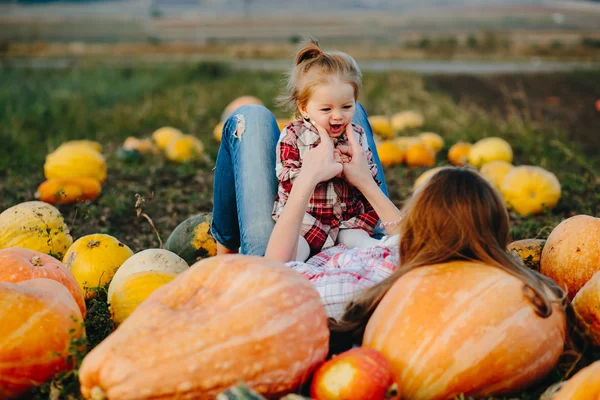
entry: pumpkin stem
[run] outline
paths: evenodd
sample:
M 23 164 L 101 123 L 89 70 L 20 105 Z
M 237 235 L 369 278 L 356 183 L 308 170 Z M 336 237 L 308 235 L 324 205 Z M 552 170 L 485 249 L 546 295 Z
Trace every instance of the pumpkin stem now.
M 387 399 L 393 399 L 397 398 L 399 394 L 399 390 L 398 385 L 395 381 L 386 391 L 384 398 Z
M 37 266 L 42 266 L 43 264 L 41 258 L 38 256 L 34 256 L 30 261 L 32 265 Z
M 100 241 L 96 240 L 90 240 L 87 245 L 87 247 L 91 248 L 98 247 L 100 245 Z
M 91 389 L 90 394 L 90 399 L 93 400 L 106 400 L 107 398 L 106 394 L 103 389 L 98 386 L 95 386 Z

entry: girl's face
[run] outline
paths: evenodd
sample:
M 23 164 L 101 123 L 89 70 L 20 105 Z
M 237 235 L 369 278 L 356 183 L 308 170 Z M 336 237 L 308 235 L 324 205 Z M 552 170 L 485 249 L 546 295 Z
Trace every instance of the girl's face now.
M 355 112 L 354 88 L 349 84 L 340 80 L 338 77 L 326 83 L 320 84 L 313 88 L 310 98 L 305 106 L 300 108 L 303 116 L 308 116 L 312 122 L 317 124 L 326 129 L 330 137 L 339 137 L 344 133 L 347 125 L 351 122 Z

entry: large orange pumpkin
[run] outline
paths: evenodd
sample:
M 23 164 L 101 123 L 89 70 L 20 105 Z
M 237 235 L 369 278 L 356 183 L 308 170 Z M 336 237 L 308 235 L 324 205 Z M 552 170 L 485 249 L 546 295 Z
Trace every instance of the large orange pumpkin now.
M 57 281 L 65 286 L 70 292 L 77 303 L 83 316 L 86 314 L 86 306 L 83 294 L 76 280 L 65 266 L 58 260 L 45 254 L 31 250 L 19 248 L 0 249 L 0 282 L 7 282 L 16 283 L 22 281 L 39 278 L 45 278 Z
M 253 256 L 230 255 L 213 257 L 199 261 L 172 281 L 153 292 L 123 323 L 117 330 L 89 353 L 84 359 L 79 372 L 82 393 L 85 398 L 136 399 L 176 398 L 213 399 L 218 393 L 242 380 L 259 393 L 272 397 L 295 390 L 327 356 L 329 335 L 326 315 L 318 293 L 306 278 L 280 263 Z
M 559 285 L 568 289 L 569 298 L 573 299 L 576 294 L 596 272 L 600 271 L 600 219 L 585 215 L 577 215 L 563 221 L 555 227 L 549 236 L 542 253 L 540 272 L 556 281 Z
M 363 345 L 381 351 L 391 363 L 395 378 L 401 388 L 403 399 L 447 399 L 460 394 L 478 397 L 515 391 L 528 386 L 544 376 L 555 366 L 563 349 L 566 332 L 566 320 L 563 312 L 557 304 L 551 317 L 545 319 L 538 316 L 522 291 L 523 285 L 521 281 L 500 269 L 479 263 L 457 261 L 438 265 L 422 267 L 408 273 L 398 280 L 384 297 L 366 326 Z
M 585 332 L 595 346 L 600 346 L 600 272 L 596 272 L 592 277 L 578 292 L 574 298 L 572 303 L 577 324 L 583 332 Z
M 18 395 L 33 386 L 39 385 L 58 373 L 71 367 L 67 362 L 68 351 L 72 339 L 79 339 L 84 333 L 83 320 L 77 304 L 69 292 L 62 284 L 50 279 L 34 279 L 16 283 L 0 282 L 0 355 L 0 398 L 4 399 Z
M 584 368 L 575 374 L 572 378 L 567 381 L 553 398 L 553 400 L 598 400 L 600 397 L 600 361 L 596 361 L 596 362 Z

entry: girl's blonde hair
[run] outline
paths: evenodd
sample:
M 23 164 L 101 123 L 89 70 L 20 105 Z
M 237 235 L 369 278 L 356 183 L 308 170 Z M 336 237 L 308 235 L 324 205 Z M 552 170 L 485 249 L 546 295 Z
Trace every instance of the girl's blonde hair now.
M 400 266 L 390 277 L 368 289 L 353 302 L 349 304 L 340 322 L 329 321 L 333 333 L 352 333 L 355 340 L 361 338 L 368 320 L 386 293 L 398 279 L 415 268 L 457 260 L 470 260 L 477 261 L 499 268 L 516 277 L 524 283 L 523 293 L 529 299 L 538 315 L 545 317 L 552 315 L 552 303 L 559 302 L 566 307 L 566 293 L 554 281 L 524 266 L 523 262 L 506 251 L 509 238 L 509 219 L 505 204 L 497 191 L 478 173 L 470 169 L 449 167 L 440 170 L 416 191 L 403 210 L 405 213 L 400 225 L 401 238 L 399 247 L 400 255 Z
M 278 97 L 277 102 L 286 109 L 295 112 L 296 117 L 301 118 L 300 106 L 305 106 L 308 101 L 315 86 L 327 82 L 333 77 L 338 77 L 343 81 L 351 85 L 354 90 L 354 99 L 357 100 L 362 78 L 361 72 L 355 60 L 347 54 L 340 51 L 324 52 L 315 39 L 310 39 L 301 43 L 296 53 L 294 66 L 287 75 L 287 84 L 284 94 Z

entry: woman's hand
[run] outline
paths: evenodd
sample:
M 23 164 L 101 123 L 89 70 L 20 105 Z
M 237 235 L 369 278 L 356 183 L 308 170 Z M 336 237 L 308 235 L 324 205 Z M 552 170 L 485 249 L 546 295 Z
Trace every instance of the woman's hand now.
M 338 150 L 342 152 L 342 153 L 347 152 L 345 155 L 350 161 L 342 164 L 344 176 L 348 182 L 360 190 L 361 185 L 374 181 L 368 164 L 365 152 L 363 148 L 358 141 L 358 137 L 351 124 L 348 124 L 346 130 L 346 134 L 348 138 L 349 146 L 338 146 Z
M 313 122 L 313 124 L 319 133 L 321 141 L 318 145 L 306 153 L 303 158 L 301 171 L 299 177 L 302 176 L 311 180 L 315 185 L 321 182 L 329 180 L 339 175 L 343 172 L 342 159 L 341 153 L 336 155 L 334 151 L 334 145 L 326 130 Z

